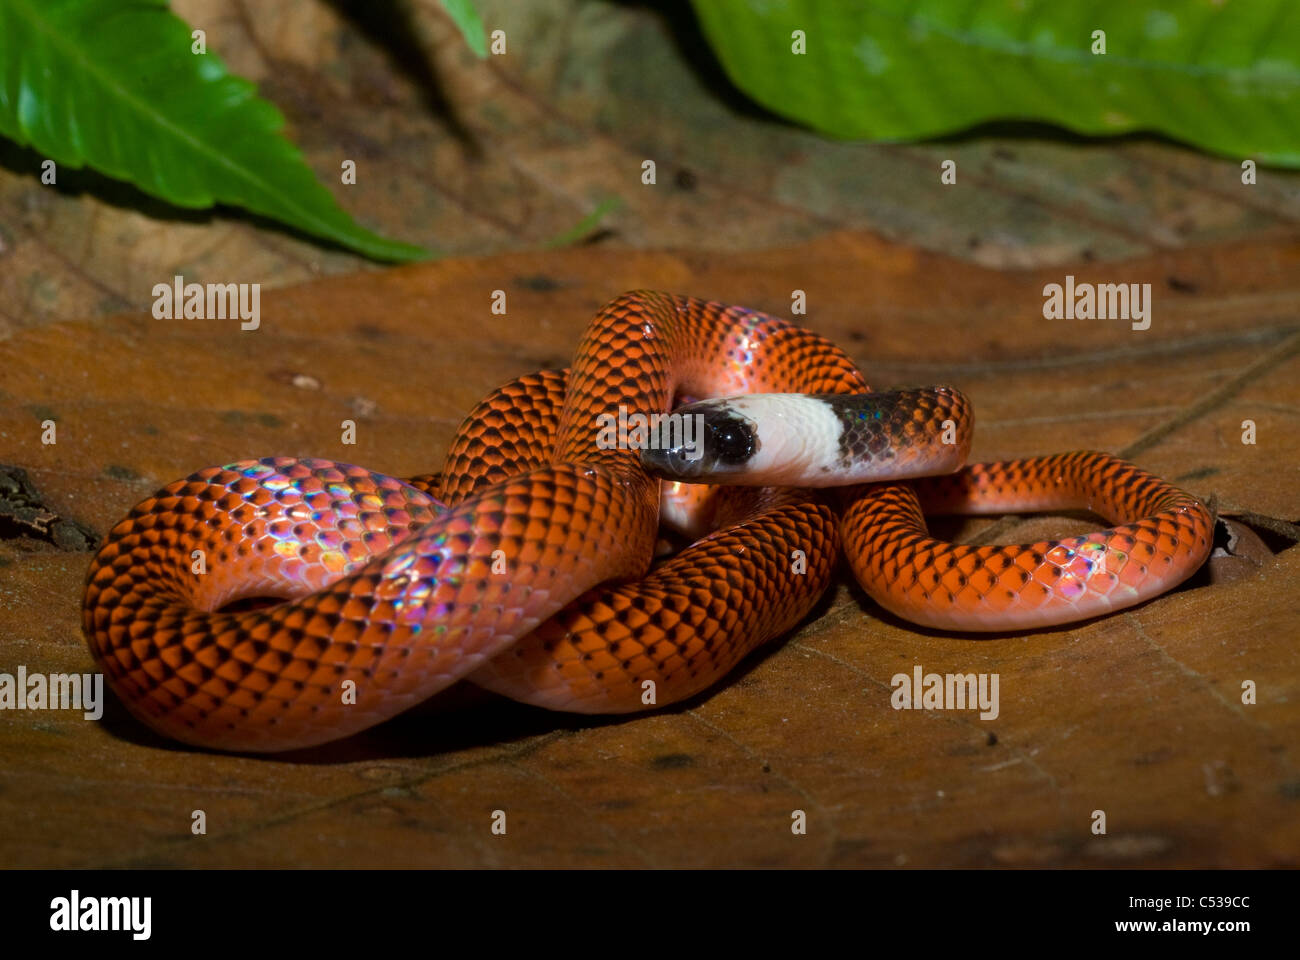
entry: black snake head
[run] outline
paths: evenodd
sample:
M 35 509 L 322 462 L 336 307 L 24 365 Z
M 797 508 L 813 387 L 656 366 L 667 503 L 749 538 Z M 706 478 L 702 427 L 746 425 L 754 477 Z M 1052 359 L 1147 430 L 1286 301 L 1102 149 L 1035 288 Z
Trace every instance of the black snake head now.
M 757 423 L 734 410 L 725 401 L 711 400 L 685 405 L 673 412 L 657 436 L 652 434 L 652 443 L 640 452 L 642 465 L 650 474 L 665 479 L 698 482 L 734 482 L 736 475 L 742 473 L 759 447 Z

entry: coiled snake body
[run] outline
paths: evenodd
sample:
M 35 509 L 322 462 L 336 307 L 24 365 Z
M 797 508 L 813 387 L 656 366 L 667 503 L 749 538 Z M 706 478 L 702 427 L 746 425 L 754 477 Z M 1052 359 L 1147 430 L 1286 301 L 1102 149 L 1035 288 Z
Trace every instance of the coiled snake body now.
M 718 681 L 750 651 L 800 622 L 827 587 L 841 547 L 870 597 L 901 617 L 957 631 L 1022 629 L 1082 619 L 1136 604 L 1186 579 L 1209 553 L 1213 519 L 1199 500 L 1105 453 L 1078 453 L 972 466 L 931 479 L 872 483 L 843 491 L 842 514 L 827 497 L 802 487 L 671 487 L 686 503 L 708 502 L 720 527 L 651 569 L 660 513 L 660 480 L 647 473 L 638 450 L 599 441 L 600 415 L 664 413 L 678 397 L 704 398 L 766 392 L 850 396 L 818 401 L 841 414 L 843 460 L 906 464 L 904 476 L 957 470 L 969 448 L 970 407 L 954 389 L 934 388 L 854 407 L 870 389 L 851 359 L 824 338 L 782 320 L 744 308 L 640 291 L 611 300 L 591 322 L 570 370 L 527 375 L 493 392 L 469 415 L 452 442 L 442 473 L 404 481 L 333 461 L 270 458 L 205 469 L 145 500 L 114 528 L 89 570 L 82 620 L 91 651 L 115 692 L 138 718 L 162 734 L 191 744 L 240 751 L 274 751 L 314 745 L 354 733 L 411 707 L 462 677 L 517 699 L 555 709 L 614 713 L 650 709 L 687 698 Z M 922 513 L 1034 510 L 1087 507 L 1122 525 L 1080 537 L 1018 546 L 963 546 L 930 539 Z M 284 598 L 276 605 L 238 609 L 250 597 Z

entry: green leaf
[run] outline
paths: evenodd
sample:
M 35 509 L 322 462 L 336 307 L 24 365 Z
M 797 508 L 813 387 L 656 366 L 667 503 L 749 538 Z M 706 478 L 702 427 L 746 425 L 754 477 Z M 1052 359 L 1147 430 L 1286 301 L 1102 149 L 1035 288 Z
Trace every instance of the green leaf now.
M 697 16 L 728 74 L 748 95 L 772 111 L 838 137 L 907 140 L 948 134 L 994 119 L 1043 120 L 1092 136 L 1151 129 L 1219 154 L 1290 167 L 1300 166 L 1300 4 L 1287 0 L 1224 3 L 1211 0 L 931 0 L 693 0 Z M 1105 55 L 1092 53 L 1095 30 L 1105 31 Z M 806 54 L 792 53 L 796 29 L 805 32 Z
M 252 83 L 228 73 L 221 60 L 209 53 L 193 53 L 191 29 L 167 9 L 166 0 L 0 0 L 0 133 L 71 169 L 86 165 L 181 207 L 206 208 L 218 202 L 237 205 L 380 260 L 414 260 L 430 256 L 423 248 L 388 240 L 357 225 L 318 181 L 295 146 L 280 134 L 285 119 L 272 104 L 257 97 Z
M 480 59 L 486 58 L 488 51 L 485 31 L 478 13 L 472 0 L 441 0 L 441 4 L 460 30 L 467 44 Z

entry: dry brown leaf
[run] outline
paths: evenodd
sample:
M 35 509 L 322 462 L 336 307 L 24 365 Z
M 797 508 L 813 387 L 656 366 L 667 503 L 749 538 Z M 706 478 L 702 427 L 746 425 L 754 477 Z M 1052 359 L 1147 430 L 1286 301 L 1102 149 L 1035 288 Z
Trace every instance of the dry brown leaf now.
M 1040 634 L 974 639 L 925 631 L 881 614 L 853 585 L 840 585 L 811 621 L 700 699 L 655 714 L 602 721 L 550 714 L 457 687 L 423 708 L 351 740 L 285 759 L 217 756 L 162 743 L 111 701 L 100 724 L 60 711 L 0 713 L 0 862 L 14 866 L 190 865 L 1062 865 L 1295 866 L 1300 859 L 1300 653 L 1300 551 L 1286 550 L 1230 583 L 1191 586 L 1121 615 Z M 26 327 L 0 342 L 0 459 L 26 468 L 47 510 L 104 533 L 132 504 L 166 482 L 206 465 L 266 454 L 323 455 L 403 476 L 436 468 L 458 419 L 492 386 L 528 370 L 565 364 L 595 308 L 624 288 L 664 288 L 788 314 L 792 289 L 808 292 L 809 324 L 855 354 L 875 384 L 951 382 L 972 397 L 978 416 L 973 457 L 984 459 L 1089 447 L 1124 453 L 1233 514 L 1293 523 L 1299 516 L 1297 418 L 1300 414 L 1300 247 L 1257 243 L 1171 253 L 1110 265 L 999 273 L 856 233 L 837 233 L 800 247 L 736 254 L 579 250 L 464 260 L 344 276 L 263 293 L 261 329 L 243 334 L 235 321 L 163 320 L 136 313 Z M 88 555 L 12 538 L 0 541 L 0 664 L 47 672 L 91 670 L 78 619 Z M 1124 322 L 1044 321 L 1042 287 L 1069 272 L 1083 279 L 1153 284 L 1154 323 L 1140 333 Z M 921 664 L 927 672 L 999 673 L 1001 715 L 892 710 L 890 677 Z M 997 528 L 1017 540 L 1081 528 L 1075 518 L 1038 518 Z M 509 811 L 508 841 L 488 833 L 491 810 Z M 987 535 L 989 520 L 948 525 L 962 539 Z M 209 835 L 200 842 L 189 833 L 191 810 L 207 811 Z M 492 290 L 508 292 L 508 316 L 490 315 Z M 357 445 L 340 444 L 342 419 L 358 422 Z M 807 811 L 808 835 L 791 835 L 793 810 Z M 1108 836 L 1093 836 L 1090 816 L 1106 810 Z M 41 444 L 43 420 L 57 421 L 58 443 Z M 1240 443 L 1244 419 L 1256 421 L 1258 444 Z M 1258 704 L 1242 704 L 1242 682 L 1257 684 Z

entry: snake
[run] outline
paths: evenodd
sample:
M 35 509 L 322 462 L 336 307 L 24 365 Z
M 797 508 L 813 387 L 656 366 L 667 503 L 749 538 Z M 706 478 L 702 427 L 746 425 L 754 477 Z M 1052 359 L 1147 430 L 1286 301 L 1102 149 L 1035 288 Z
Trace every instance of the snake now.
M 531 705 L 578 713 L 627 714 L 677 704 L 714 686 L 748 655 L 808 618 L 844 560 L 871 600 L 889 613 L 924 627 L 968 633 L 1028 630 L 1093 618 L 1149 600 L 1189 578 L 1210 553 L 1214 517 L 1199 499 L 1109 453 L 1083 452 L 965 465 L 973 430 L 972 405 L 951 386 L 873 392 L 854 360 L 826 338 L 780 317 L 733 305 L 642 289 L 609 300 L 589 322 L 569 368 L 526 374 L 496 389 L 471 411 L 453 437 L 440 472 L 401 479 L 329 459 L 266 457 L 202 469 L 141 501 L 107 536 L 87 571 L 82 624 L 91 655 L 128 711 L 161 736 L 211 750 L 262 753 L 308 748 L 356 734 L 414 706 L 461 679 Z M 927 533 L 926 514 L 1090 509 L 1113 526 L 1080 536 L 1020 545 L 971 545 L 936 540 Z M 661 521 L 676 524 L 683 546 L 665 552 Z

